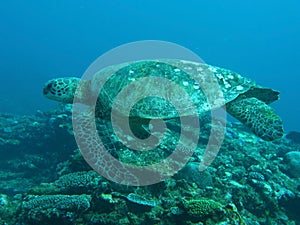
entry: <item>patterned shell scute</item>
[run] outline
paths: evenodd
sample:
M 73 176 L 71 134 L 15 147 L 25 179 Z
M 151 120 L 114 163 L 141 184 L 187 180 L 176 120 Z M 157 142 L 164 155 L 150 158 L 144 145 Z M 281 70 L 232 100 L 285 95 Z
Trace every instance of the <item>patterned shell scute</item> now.
M 131 62 L 105 68 L 94 75 L 91 85 L 91 92 L 98 96 L 96 108 L 104 116 L 110 114 L 112 107 L 118 112 L 125 115 L 130 109 L 130 116 L 134 116 L 152 119 L 163 118 L 174 118 L 179 116 L 179 111 L 181 116 L 187 116 L 204 113 L 216 108 L 222 107 L 226 103 L 231 101 L 241 94 L 249 90 L 255 83 L 251 80 L 247 79 L 232 71 L 200 63 L 174 59 L 161 59 L 159 60 L 151 60 Z

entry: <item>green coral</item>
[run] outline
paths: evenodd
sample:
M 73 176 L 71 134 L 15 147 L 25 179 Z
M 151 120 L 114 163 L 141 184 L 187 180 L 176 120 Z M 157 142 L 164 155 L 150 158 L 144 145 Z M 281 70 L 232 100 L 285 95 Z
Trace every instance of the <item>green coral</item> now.
M 96 173 L 97 172 L 90 170 L 92 171 L 83 171 L 66 174 L 59 177 L 59 179 L 52 183 L 43 183 L 37 186 L 33 187 L 30 191 L 31 194 L 39 195 L 62 194 L 67 194 L 72 195 L 81 194 L 86 193 L 84 194 L 89 194 L 94 190 L 98 188 L 101 188 L 101 184 L 103 180 L 100 175 Z
M 34 196 L 30 196 L 28 201 L 24 201 L 22 205 L 22 213 L 21 217 L 29 224 L 41 224 L 41 222 L 44 224 L 52 224 L 56 223 L 67 224 L 72 224 L 81 214 L 89 209 L 91 205 L 91 195 L 46 195 L 40 196 L 36 195 Z
M 223 205 L 213 200 L 207 199 L 198 199 L 196 200 L 189 200 L 184 203 L 184 206 L 188 215 L 198 218 L 202 218 L 215 214 L 220 211 L 223 207 Z
M 30 200 L 26 202 L 23 202 L 22 208 L 26 210 L 41 210 L 45 209 L 54 208 L 61 210 L 70 211 L 83 211 L 87 210 L 90 206 L 91 197 L 92 196 L 83 194 L 84 195 L 52 195 L 34 196 L 30 196 Z
M 86 211 L 90 208 L 91 204 L 91 196 L 83 194 L 84 195 L 57 195 L 29 196 L 29 200 L 23 202 L 22 207 L 22 218 L 24 218 L 28 224 L 51 224 L 60 222 L 62 224 L 73 224 L 72 221 L 81 215 L 81 213 Z
M 98 187 L 99 183 L 101 183 L 102 179 L 101 176 L 94 171 L 93 170 L 91 171 L 83 171 L 72 173 L 67 174 L 62 176 L 57 180 L 53 183 L 64 193 L 73 194 L 80 194 L 80 193 L 85 191 L 92 190 Z

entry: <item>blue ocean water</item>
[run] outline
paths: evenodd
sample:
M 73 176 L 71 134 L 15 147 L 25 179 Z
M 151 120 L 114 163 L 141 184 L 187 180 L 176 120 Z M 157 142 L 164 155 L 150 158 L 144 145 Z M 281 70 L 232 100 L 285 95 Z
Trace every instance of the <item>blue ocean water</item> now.
M 137 0 L 117 1 L 92 0 L 88 1 L 80 0 L 26 1 L 1 1 L 0 14 L 0 25 L 1 29 L 0 40 L 0 111 L 21 114 L 34 114 L 38 109 L 45 110 L 51 108 L 57 104 L 42 97 L 42 86 L 49 79 L 60 76 L 81 76 L 89 65 L 99 56 L 109 50 L 119 45 L 134 41 L 153 39 L 174 42 L 190 49 L 196 53 L 207 63 L 231 69 L 255 80 L 261 85 L 268 86 L 281 91 L 281 100 L 273 104 L 276 111 L 283 118 L 286 130 L 300 130 L 300 123 L 298 117 L 300 113 L 299 101 L 300 73 L 300 16 L 299 12 L 300 2 L 295 0 L 280 1 L 276 0 L 259 1 L 223 0 L 160 1 L 156 0 L 148 1 Z

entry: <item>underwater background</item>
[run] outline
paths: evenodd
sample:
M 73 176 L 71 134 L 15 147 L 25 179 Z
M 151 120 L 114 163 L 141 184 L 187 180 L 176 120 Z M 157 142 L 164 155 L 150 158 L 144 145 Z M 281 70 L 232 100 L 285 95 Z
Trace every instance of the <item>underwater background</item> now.
M 81 0 L 23 1 L 1 1 L 0 14 L 0 186 L 0 225 L 70 224 L 91 225 L 130 224 L 185 225 L 260 225 L 300 225 L 300 109 L 299 105 L 300 69 L 300 2 L 295 0 L 279 1 L 206 0 L 174 1 L 117 0 L 113 1 L 94 0 L 86 1 Z M 71 105 L 51 101 L 43 96 L 43 86 L 49 79 L 68 76 L 81 77 L 91 63 L 102 54 L 120 45 L 141 40 L 159 40 L 177 43 L 197 53 L 206 63 L 230 69 L 254 80 L 260 85 L 281 91 L 280 100 L 271 105 L 283 120 L 286 135 L 274 141 L 266 141 L 256 136 L 240 122 L 231 118 L 226 125 L 225 137 L 218 154 L 212 164 L 204 171 L 198 170 L 213 127 L 220 128 L 215 124 L 210 124 L 210 112 L 200 117 L 201 135 L 194 152 L 187 164 L 177 173 L 161 182 L 146 186 L 124 186 L 106 179 L 94 171 L 83 158 L 74 139 Z M 180 127 L 178 120 L 170 121 L 170 130 L 174 129 L 155 150 L 139 154 L 125 147 L 117 141 L 107 142 L 107 147 L 113 146 L 110 152 L 113 156 L 123 162 L 138 166 L 159 161 L 174 151 L 173 145 L 177 144 Z M 106 136 L 109 121 L 97 119 L 98 134 Z M 117 140 L 113 133 L 111 138 Z
M 32 114 L 38 109 L 49 109 L 55 104 L 44 99 L 41 92 L 44 82 L 51 78 L 62 76 L 74 76 L 81 77 L 85 70 L 98 56 L 115 47 L 133 41 L 153 39 L 174 42 L 188 48 L 196 53 L 207 63 L 231 69 L 257 81 L 258 84 L 271 87 L 281 92 L 281 100 L 274 104 L 275 110 L 282 116 L 287 131 L 300 130 L 300 123 L 298 117 L 300 113 L 299 101 L 300 73 L 300 16 L 298 11 L 300 4 L 298 0 L 288 0 L 283 2 L 279 0 L 250 1 L 228 0 L 216 0 L 212 1 L 202 0 L 192 0 L 187 2 L 177 1 L 143 1 L 139 0 L 113 1 L 94 0 L 88 1 L 74 0 L 56 1 L 38 1 L 32 0 L 26 1 L 16 0 L 1 2 L 0 13 L 0 25 L 1 29 L 0 42 L 0 98 L 1 111 L 22 114 Z

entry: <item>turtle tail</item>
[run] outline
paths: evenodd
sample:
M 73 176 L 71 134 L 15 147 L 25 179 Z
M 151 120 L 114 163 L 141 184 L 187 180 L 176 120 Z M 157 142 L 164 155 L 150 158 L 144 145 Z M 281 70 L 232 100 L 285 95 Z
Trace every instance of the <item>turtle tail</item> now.
M 264 140 L 269 141 L 275 140 L 282 137 L 284 133 L 283 128 L 283 124 L 281 118 L 276 114 L 272 108 L 262 101 L 252 97 L 253 98 L 238 98 L 226 104 L 226 111 L 243 123 L 248 127 L 249 127 L 252 132 Z

